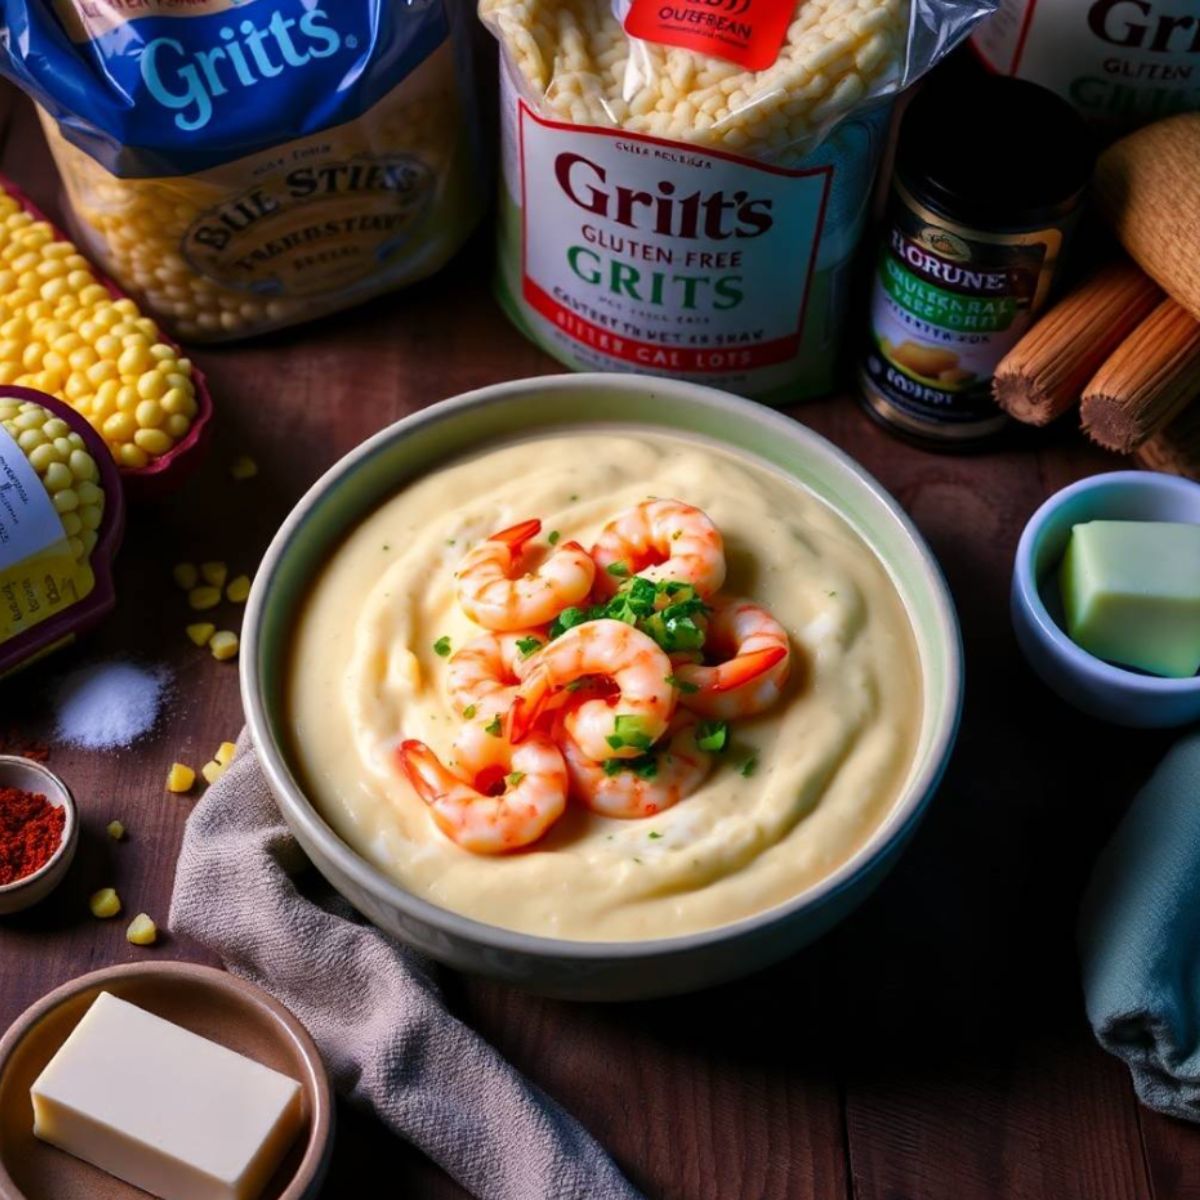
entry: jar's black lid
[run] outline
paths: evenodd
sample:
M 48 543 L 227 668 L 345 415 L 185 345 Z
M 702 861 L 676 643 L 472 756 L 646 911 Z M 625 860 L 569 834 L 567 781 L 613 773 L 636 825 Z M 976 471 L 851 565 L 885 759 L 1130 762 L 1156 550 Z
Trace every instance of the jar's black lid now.
M 1003 76 L 980 76 L 968 83 L 932 81 L 913 99 L 902 119 L 896 171 L 912 197 L 953 219 L 997 229 L 1029 227 L 1035 221 L 1050 219 L 1069 209 L 1090 176 L 1095 156 L 1091 133 L 1084 121 L 1065 100 L 1035 83 Z

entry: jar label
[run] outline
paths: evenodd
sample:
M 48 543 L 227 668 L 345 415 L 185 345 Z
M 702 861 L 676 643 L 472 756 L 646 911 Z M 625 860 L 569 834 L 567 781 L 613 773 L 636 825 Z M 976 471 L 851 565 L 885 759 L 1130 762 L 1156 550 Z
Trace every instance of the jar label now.
M 990 385 L 994 367 L 1030 324 L 1033 313 L 1044 303 L 1063 238 L 1056 227 L 1018 235 L 989 235 L 949 223 L 916 205 L 897 186 L 879 258 L 870 311 L 871 340 L 862 367 L 868 387 L 920 427 L 959 426 L 974 434 L 1000 426 L 1004 420 L 992 399 Z
M 31 627 L 88 594 L 94 582 L 90 566 L 77 562 L 71 551 L 63 523 L 38 474 L 12 435 L 0 426 L 0 642 Z
M 750 70 L 764 70 L 773 65 L 779 56 L 789 26 L 796 12 L 796 0 L 633 0 L 623 21 L 625 32 L 631 36 L 664 45 L 675 46 L 736 63 Z
M 797 356 L 832 168 L 785 169 L 637 134 L 546 120 L 520 101 L 518 136 L 522 298 L 538 327 L 573 365 L 583 369 L 623 367 L 746 384 L 760 369 L 789 362 Z

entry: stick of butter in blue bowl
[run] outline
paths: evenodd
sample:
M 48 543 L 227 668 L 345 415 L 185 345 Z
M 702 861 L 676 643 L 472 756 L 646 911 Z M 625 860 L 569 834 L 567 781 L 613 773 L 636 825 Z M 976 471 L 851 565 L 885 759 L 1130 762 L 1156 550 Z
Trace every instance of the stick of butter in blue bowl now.
M 1120 471 L 1091 477 L 1059 491 L 1041 506 L 1027 524 L 1018 547 L 1012 583 L 1011 610 L 1016 638 L 1033 670 L 1069 704 L 1100 719 L 1132 727 L 1171 727 L 1200 718 L 1200 483 L 1146 471 Z

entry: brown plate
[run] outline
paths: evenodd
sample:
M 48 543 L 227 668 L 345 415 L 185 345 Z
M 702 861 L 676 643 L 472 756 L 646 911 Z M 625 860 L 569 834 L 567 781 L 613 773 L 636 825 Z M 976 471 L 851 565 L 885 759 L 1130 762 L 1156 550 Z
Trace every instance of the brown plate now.
M 293 1015 L 261 989 L 221 971 L 195 964 L 167 962 L 113 966 L 87 974 L 58 988 L 28 1009 L 0 1040 L 0 1200 L 145 1200 L 147 1194 L 34 1137 L 30 1086 L 101 990 L 108 992 L 287 1075 L 302 1084 L 306 1126 L 260 1200 L 313 1200 L 318 1195 L 332 1146 L 334 1111 L 329 1082 L 314 1042 Z

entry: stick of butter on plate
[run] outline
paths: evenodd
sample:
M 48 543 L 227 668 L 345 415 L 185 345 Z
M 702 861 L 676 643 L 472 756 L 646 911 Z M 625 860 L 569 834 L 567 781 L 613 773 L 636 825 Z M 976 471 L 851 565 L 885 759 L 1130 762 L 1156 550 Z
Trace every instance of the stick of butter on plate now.
M 32 1085 L 36 1136 L 163 1200 L 257 1200 L 299 1131 L 303 1120 L 301 1087 L 295 1080 L 103 991 Z

